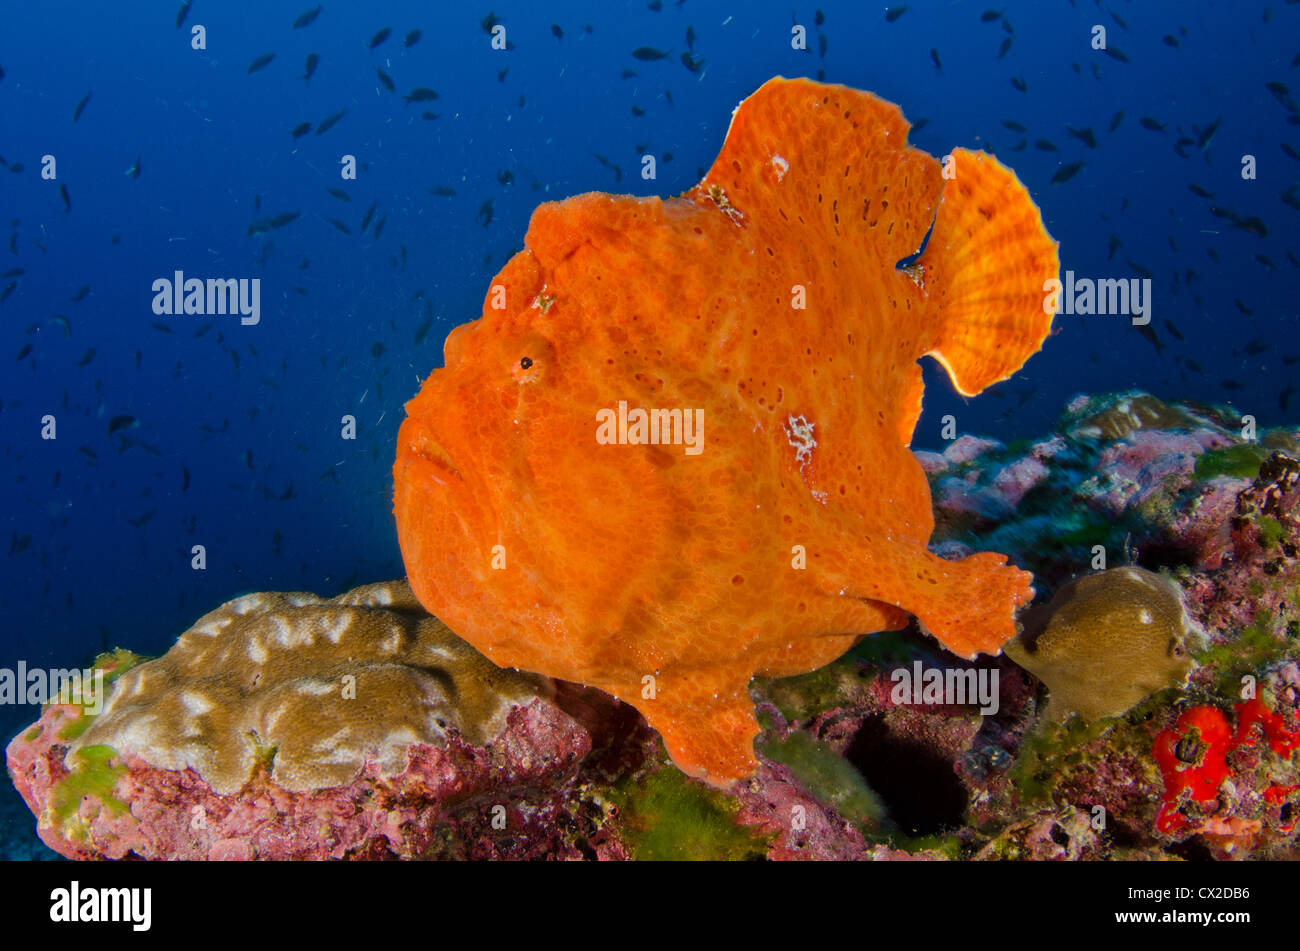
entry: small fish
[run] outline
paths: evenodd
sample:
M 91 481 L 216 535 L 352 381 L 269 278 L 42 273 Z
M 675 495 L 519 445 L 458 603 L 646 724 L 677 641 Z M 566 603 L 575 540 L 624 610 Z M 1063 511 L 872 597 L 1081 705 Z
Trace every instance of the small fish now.
M 82 285 L 70 300 L 72 302 L 79 302 L 91 294 L 91 285 Z
M 1011 48 L 1013 44 L 1014 37 L 1009 35 L 1004 38 L 1001 44 L 996 58 L 1000 59 L 1004 58 Z
M 329 116 L 318 124 L 315 134 L 318 136 L 324 134 L 341 120 L 347 112 L 345 108 Z
M 376 48 L 387 40 L 391 34 L 391 29 L 386 27 L 379 30 L 371 39 L 368 44 L 368 48 L 372 50 Z
M 96 354 L 96 350 L 92 347 L 87 349 L 79 361 L 75 365 L 78 367 L 83 367 L 92 362 Z
M 1061 184 L 1068 181 L 1072 178 L 1083 168 L 1085 163 L 1082 161 L 1077 161 L 1066 165 L 1062 167 L 1051 177 L 1051 184 Z
M 382 86 L 389 92 L 395 92 L 395 86 L 391 77 L 381 69 L 376 66 L 375 71 Z
M 1091 128 L 1077 129 L 1067 126 L 1067 132 L 1071 135 L 1083 142 L 1090 148 L 1097 148 L 1097 141 Z
M 1108 132 L 1112 132 L 1116 130 L 1124 120 L 1125 114 L 1125 110 L 1121 109 L 1112 117 L 1108 127 Z
M 1164 318 L 1163 323 L 1168 333 L 1180 342 L 1185 342 L 1185 339 L 1183 335 L 1172 321 Z
M 292 24 L 292 28 L 297 29 L 303 28 L 309 25 L 316 20 L 322 10 L 322 6 L 318 4 L 315 8 L 306 11 L 298 15 Z
M 688 25 L 685 32 L 685 41 L 688 48 L 693 50 L 693 45 L 696 38 L 696 34 L 692 25 Z M 820 16 L 820 11 L 817 12 Z
M 141 159 L 138 155 L 132 167 L 127 170 L 124 174 L 134 180 L 138 180 L 141 173 Z
M 485 33 L 491 34 L 496 26 L 502 23 L 502 19 L 496 16 L 493 12 L 490 12 L 481 22 L 481 27 Z
M 73 117 L 74 122 L 78 121 L 84 112 L 92 96 L 92 92 L 88 92 L 77 104 L 74 110 Z
M 1149 131 L 1163 132 L 1167 127 L 1151 117 L 1142 117 L 1140 121 L 1141 126 Z
M 419 29 L 412 29 L 406 36 L 404 40 L 404 47 L 409 48 L 418 43 L 422 36 L 422 31 Z
M 151 322 L 151 327 L 160 332 L 170 334 L 174 333 L 173 328 L 161 322 Z
M 1037 139 L 1034 144 L 1038 150 L 1048 152 L 1055 152 L 1059 151 L 1058 147 L 1048 139 Z
M 432 325 L 433 321 L 433 317 L 427 317 L 418 328 L 414 336 L 413 344 L 417 346 L 422 343 Z
M 58 314 L 54 314 L 49 320 L 63 331 L 65 338 L 70 339 L 70 323 L 65 316 Z
M 128 523 L 137 528 L 141 527 L 151 519 L 157 510 L 153 508 L 137 518 L 127 518 Z
M 1162 37 L 1164 44 L 1172 48 L 1177 48 L 1179 45 L 1178 39 L 1174 36 L 1170 34 L 1167 34 Z
M 421 118 L 425 120 L 435 120 L 439 118 L 441 114 L 430 111 L 425 111 L 421 113 Z
M 184 0 L 181 5 L 178 11 L 175 22 L 175 29 L 181 28 L 189 14 L 192 6 L 192 0 Z
M 109 423 L 107 434 L 111 436 L 120 431 L 138 428 L 140 424 L 136 417 L 129 415 L 120 415 L 112 418 Z
M 299 138 L 309 133 L 312 128 L 312 122 L 302 122 L 294 128 L 291 134 L 294 139 Z
M 908 11 L 908 4 L 886 8 L 885 15 L 886 22 L 893 23 Z
M 918 132 L 925 128 L 928 123 L 928 118 L 919 118 L 912 126 L 911 132 Z
M 1135 326 L 1137 331 L 1152 344 L 1158 356 L 1163 352 L 1163 345 L 1159 339 L 1155 331 L 1149 324 Z
M 1249 341 L 1240 351 L 1234 350 L 1234 354 L 1243 354 L 1247 356 L 1256 356 L 1268 350 L 1268 345 L 1263 338 L 1256 337 Z
M 264 53 L 252 61 L 247 69 L 247 73 L 250 74 L 257 72 L 263 69 L 275 59 L 275 53 Z
M 1195 195 L 1202 198 L 1213 198 L 1214 194 L 1198 184 L 1192 183 L 1188 185 L 1189 190 Z
M 984 23 L 989 23 L 1001 19 L 1004 11 L 990 10 L 985 11 L 981 14 L 980 21 Z
M 440 197 L 451 197 L 456 195 L 455 189 L 444 185 L 440 185 L 426 190 L 431 194 Z
M 360 229 L 362 232 L 366 231 L 377 207 L 377 201 L 372 203 L 365 213 L 360 224 Z
M 1123 246 L 1122 243 L 1115 234 L 1110 234 L 1107 261 L 1112 260 L 1117 250 Z
M 503 186 L 509 186 L 514 180 L 513 172 L 508 169 L 503 169 L 498 171 L 496 176 L 499 184 Z
M 350 227 L 344 223 L 334 218 L 327 218 L 326 220 L 341 232 L 348 235 L 352 234 Z
M 287 212 L 276 215 L 269 220 L 269 225 L 271 229 L 277 229 L 285 226 L 295 220 L 300 216 L 300 211 L 296 211 Z
M 20 350 L 15 358 L 16 362 L 20 362 L 31 354 L 33 348 L 31 343 L 26 343 Z
M 70 212 L 71 206 L 69 193 L 66 184 L 60 182 L 59 189 L 59 193 L 64 205 L 64 209 L 65 213 Z
M 1027 92 L 1027 84 L 1022 75 L 1021 77 L 1011 77 L 1010 81 L 1014 88 L 1021 92 Z
M 701 58 L 688 51 L 681 54 L 680 60 L 685 68 L 692 73 L 698 72 L 703 66 L 705 61 Z
M 182 482 L 181 491 L 183 492 L 188 490 L 191 479 L 189 470 L 186 466 L 182 465 Z
M 350 196 L 344 191 L 340 189 L 331 187 L 326 189 L 327 193 L 339 200 L 345 202 L 350 202 L 351 200 Z
M 15 267 L 6 271 L 2 274 L 0 274 L 0 278 L 5 279 L 13 277 L 18 277 L 24 275 L 26 272 L 25 268 L 19 267 Z
M 665 59 L 669 54 L 669 52 L 646 46 L 635 48 L 631 53 L 632 57 L 640 61 L 655 61 Z
M 1025 126 L 1018 122 L 1011 120 L 1003 120 L 1001 124 L 1010 131 L 1020 134 L 1024 134 L 1027 130 Z
M 320 59 L 319 55 L 313 52 L 308 54 L 305 61 L 305 70 L 302 79 L 309 80 L 314 73 L 318 65 Z
M 1196 136 L 1196 144 L 1199 150 L 1203 152 L 1207 149 L 1222 122 L 1222 116 L 1215 118 L 1215 120 L 1203 130 L 1194 129 Z
M 631 108 L 631 113 L 635 116 L 639 117 L 645 115 L 645 110 L 640 107 L 634 104 Z
M 1294 383 L 1289 383 L 1278 395 L 1278 404 L 1279 408 L 1283 413 L 1288 411 L 1291 397 L 1296 391 L 1296 387 Z
M 942 65 L 937 48 L 930 48 L 930 54 L 931 58 L 937 70 L 942 70 Z
M 1223 389 L 1230 391 L 1239 391 L 1244 389 L 1244 385 L 1238 381 L 1233 379 L 1223 379 L 1220 384 Z
M 481 221 L 483 227 L 488 227 L 493 219 L 493 199 L 489 198 L 482 205 L 479 210 L 478 215 Z
M 1131 63 L 1129 58 L 1120 48 L 1108 45 L 1102 49 L 1102 52 L 1119 62 L 1124 63 Z
M 1300 161 L 1300 153 L 1296 149 L 1286 142 L 1281 142 L 1281 150 L 1289 157 L 1298 161 Z
M 621 181 L 623 172 L 620 167 L 611 162 L 608 158 L 598 153 L 592 152 L 593 156 L 599 161 L 601 165 L 614 172 L 616 182 Z
M 439 99 L 439 94 L 433 89 L 426 87 L 415 87 L 410 93 L 403 97 L 406 103 L 415 102 L 423 102 L 435 100 Z
M 564 34 L 562 28 L 557 24 L 552 24 L 550 29 L 552 34 L 557 40 L 562 42 Z
M 1254 310 L 1246 306 L 1239 297 L 1235 297 L 1234 302 L 1240 312 L 1246 316 L 1251 316 L 1254 314 Z

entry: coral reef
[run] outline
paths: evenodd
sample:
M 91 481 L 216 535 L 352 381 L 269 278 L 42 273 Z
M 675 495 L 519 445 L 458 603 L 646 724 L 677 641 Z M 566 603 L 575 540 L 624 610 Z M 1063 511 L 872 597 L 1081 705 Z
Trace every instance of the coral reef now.
M 681 774 L 639 712 L 599 691 L 480 667 L 481 659 L 410 603 L 402 585 L 373 586 L 328 602 L 301 595 L 258 596 L 240 614 L 227 605 L 228 671 L 250 676 L 249 648 L 260 625 L 317 632 L 281 645 L 287 662 L 279 684 L 245 684 L 261 701 L 240 714 L 238 730 L 198 716 L 180 698 L 200 677 L 183 673 L 193 631 L 173 659 L 146 663 L 124 651 L 100 659 L 116 688 L 100 724 L 77 703 L 52 704 L 8 745 L 8 767 L 46 842 L 69 857 L 662 858 L 1085 860 L 1113 858 L 1300 859 L 1300 466 L 1294 429 L 1254 433 L 1232 410 L 1131 393 L 1073 401 L 1053 437 L 1007 445 L 963 436 L 942 453 L 918 453 L 935 491 L 938 553 L 956 558 L 987 546 L 1009 551 L 1037 575 L 1038 605 L 1021 618 L 1043 652 L 1055 622 L 1067 648 L 1049 665 L 1044 654 L 960 660 L 918 627 L 867 637 L 838 661 L 805 675 L 754 681 L 760 767 L 753 777 L 722 791 Z M 319 719 L 320 735 L 332 729 L 327 696 L 288 687 L 341 676 L 326 632 L 339 630 L 334 613 L 365 612 L 344 638 L 398 627 L 406 639 L 392 661 L 362 650 L 356 663 L 418 667 L 420 643 L 441 645 L 425 700 L 444 722 L 420 735 L 398 736 L 395 728 L 416 713 L 358 706 L 391 730 L 349 733 L 338 762 L 299 789 L 291 741 L 269 754 L 271 695 L 316 697 L 290 723 Z M 975 698 L 899 690 L 899 677 L 916 668 L 997 684 L 994 709 Z M 229 776 L 214 760 L 181 753 L 191 727 L 220 742 L 243 785 L 220 792 L 202 770 Z M 171 719 L 157 722 L 131 699 L 139 688 Z M 1071 677 L 1087 661 L 1109 660 L 1100 677 Z M 390 604 L 375 603 L 366 590 L 391 592 Z M 1180 643 L 1196 664 L 1171 654 Z

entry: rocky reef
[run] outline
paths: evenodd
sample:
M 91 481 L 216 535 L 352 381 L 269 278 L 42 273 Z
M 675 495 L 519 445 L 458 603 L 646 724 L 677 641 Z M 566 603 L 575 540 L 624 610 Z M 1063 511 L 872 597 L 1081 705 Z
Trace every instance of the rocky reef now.
M 10 774 L 48 846 L 69 857 L 219 858 L 908 859 L 1300 858 L 1300 463 L 1300 434 L 1290 428 L 1261 431 L 1229 409 L 1127 393 L 1072 401 L 1053 436 L 1009 445 L 962 436 L 941 453 L 918 452 L 933 487 L 937 530 L 932 547 L 947 557 L 998 549 L 1035 574 L 1036 605 L 1022 615 L 1022 634 L 1000 657 L 957 661 L 918 627 L 869 637 L 837 662 L 805 676 L 752 683 L 761 723 L 759 773 L 723 792 L 687 778 L 669 763 L 660 740 L 635 710 L 593 689 L 497 669 L 420 609 L 403 582 L 371 585 L 328 600 L 304 594 L 250 594 L 202 618 L 165 656 L 148 662 L 120 649 L 99 659 L 113 694 L 97 717 L 77 697 L 51 705 L 6 750 Z

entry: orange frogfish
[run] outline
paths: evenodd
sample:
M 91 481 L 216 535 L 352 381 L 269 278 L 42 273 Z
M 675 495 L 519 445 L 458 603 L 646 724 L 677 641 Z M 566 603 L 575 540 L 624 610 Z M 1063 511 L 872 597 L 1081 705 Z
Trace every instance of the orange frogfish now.
M 445 362 L 407 405 L 394 468 L 396 525 L 410 584 L 423 605 L 497 664 L 598 687 L 635 706 L 660 733 L 676 766 L 719 787 L 754 773 L 757 724 L 747 685 L 755 675 L 790 676 L 825 666 L 866 634 L 904 627 L 910 614 L 957 656 L 997 652 L 1015 633 L 1015 609 L 1032 599 L 1031 576 L 992 552 L 949 562 L 926 549 L 934 524 L 927 477 L 908 447 L 923 403 L 920 356 L 938 359 L 961 394 L 972 395 L 1017 371 L 1050 332 L 1044 285 L 1059 274 L 1057 249 L 1024 186 L 990 155 L 958 149 L 941 161 L 906 144 L 909 125 L 895 105 L 846 87 L 775 77 L 737 107 L 719 156 L 699 186 L 670 200 L 590 193 L 536 208 L 523 244 L 489 287 L 481 318 L 454 330 L 445 341 Z

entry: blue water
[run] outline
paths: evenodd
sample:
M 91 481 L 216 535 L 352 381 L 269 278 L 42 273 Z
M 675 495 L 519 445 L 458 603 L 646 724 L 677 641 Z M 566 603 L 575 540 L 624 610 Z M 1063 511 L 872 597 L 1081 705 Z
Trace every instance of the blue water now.
M 999 1 L 1005 18 L 980 22 L 991 2 L 916 2 L 890 23 L 881 4 L 823 2 L 821 7 L 764 2 L 488 3 L 326 3 L 317 21 L 297 30 L 290 24 L 313 3 L 197 0 L 178 30 L 177 3 L 43 1 L 0 5 L 0 272 L 22 267 L 0 309 L 0 565 L 4 565 L 0 665 L 69 666 L 117 644 L 158 653 L 202 613 L 250 589 L 305 589 L 325 594 L 402 573 L 391 513 L 391 461 L 403 403 L 439 361 L 446 331 L 478 315 L 490 278 L 519 246 L 536 204 L 593 189 L 670 196 L 693 186 L 716 155 L 736 103 L 772 75 L 807 75 L 874 91 L 925 124 L 912 141 L 933 154 L 986 144 L 1026 182 L 1061 249 L 1062 267 L 1093 278 L 1153 275 L 1155 345 L 1120 317 L 1060 317 L 1057 333 L 1015 378 L 967 402 L 931 367 L 917 446 L 939 446 L 939 417 L 952 412 L 960 429 L 1009 439 L 1046 433 L 1069 395 L 1137 386 L 1168 397 L 1231 402 L 1267 426 L 1296 418 L 1287 356 L 1300 356 L 1296 208 L 1300 163 L 1300 117 L 1270 82 L 1300 89 L 1300 3 Z M 155 316 L 151 283 L 180 270 L 190 277 L 261 278 L 261 323 L 243 327 L 237 317 Z M 295 210 L 301 216 L 282 228 L 249 236 L 250 223 Z M 483 21 L 493 11 L 514 49 L 493 51 Z M 293 128 L 347 110 L 332 130 L 292 138 Z M 1265 237 L 1210 212 L 1211 205 L 1266 225 Z M 1128 63 L 1089 48 L 1094 23 Z M 7 735 L 36 710 L 0 709 Z M 418 86 L 436 89 L 439 99 L 406 104 L 399 96 Z M 1221 117 L 1213 138 L 1175 152 L 1180 136 L 1195 139 Z M 657 179 L 641 180 L 640 153 L 658 157 Z M 807 27 L 808 51 L 791 49 L 791 23 Z M 339 179 L 343 154 L 361 163 L 357 181 Z M 1086 162 L 1069 182 L 1050 183 L 1065 164 Z M 340 439 L 342 415 L 356 416 L 357 439 Z M 632 58 L 640 46 L 669 52 L 658 62 Z M 192 545 L 206 546 L 206 570 L 191 569 Z M 207 50 L 190 49 L 193 27 L 205 27 Z M 1242 179 L 1243 155 L 1256 156 L 1257 178 Z M 57 179 L 41 178 L 42 156 L 55 157 Z M 57 439 L 40 438 L 45 415 L 55 416 Z M 110 420 L 125 415 L 139 422 L 110 435 Z M 695 72 L 681 62 L 692 29 Z M 302 79 L 307 54 L 320 55 L 315 75 Z M 1093 129 L 1094 149 L 1066 129 Z M 372 50 L 366 44 L 384 26 L 393 34 Z M 393 78 L 398 95 L 383 89 L 376 68 Z M 265 52 L 276 57 L 253 74 L 248 66 Z

